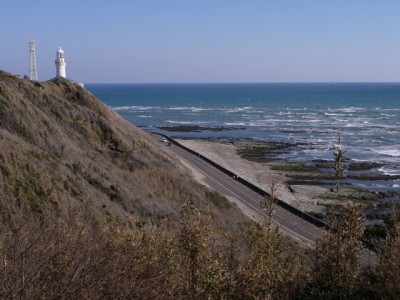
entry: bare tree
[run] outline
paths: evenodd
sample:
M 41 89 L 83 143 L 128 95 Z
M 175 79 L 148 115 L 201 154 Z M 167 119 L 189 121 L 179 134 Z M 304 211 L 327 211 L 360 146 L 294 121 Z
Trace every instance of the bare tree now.
M 272 223 L 272 219 L 276 204 L 277 200 L 277 191 L 276 184 L 272 183 L 270 187 L 269 192 L 260 203 L 261 208 L 262 208 L 265 213 L 266 218 L 265 221 L 269 227 Z

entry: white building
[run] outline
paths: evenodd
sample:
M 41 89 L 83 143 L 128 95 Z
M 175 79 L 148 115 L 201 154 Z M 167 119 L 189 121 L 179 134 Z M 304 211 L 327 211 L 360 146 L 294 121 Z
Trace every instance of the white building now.
M 66 64 L 65 59 L 64 52 L 61 48 L 61 47 L 57 50 L 56 54 L 56 58 L 55 62 L 56 68 L 56 76 L 66 78 Z

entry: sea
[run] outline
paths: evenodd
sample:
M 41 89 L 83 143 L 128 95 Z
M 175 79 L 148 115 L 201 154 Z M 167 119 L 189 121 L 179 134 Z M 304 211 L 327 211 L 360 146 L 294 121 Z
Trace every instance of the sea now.
M 377 175 L 389 175 L 383 180 L 353 180 L 352 185 L 374 191 L 390 190 L 400 192 L 400 83 L 244 83 L 242 84 L 85 84 L 86 88 L 111 108 L 135 125 L 149 131 L 159 132 L 177 137 L 227 139 L 246 139 L 289 143 L 293 145 L 290 150 L 280 153 L 277 158 L 284 161 L 308 162 L 333 159 L 333 149 L 338 143 L 337 137 L 340 133 L 340 144 L 346 151 L 346 156 L 350 162 L 377 162 L 379 166 L 366 172 Z M 199 126 L 204 129 L 194 132 L 172 132 L 158 128 L 180 126 Z

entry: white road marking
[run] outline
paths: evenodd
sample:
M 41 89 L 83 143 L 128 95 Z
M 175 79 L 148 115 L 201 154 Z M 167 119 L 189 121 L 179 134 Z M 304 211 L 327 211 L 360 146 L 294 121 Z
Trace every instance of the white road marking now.
M 208 178 L 212 180 L 216 183 L 230 192 L 236 197 L 244 203 L 252 208 L 260 214 L 264 216 L 265 215 L 261 210 L 242 198 L 230 189 L 210 176 L 186 159 L 180 155 L 178 154 L 185 162 L 191 165 L 201 173 L 204 175 Z M 290 229 L 284 225 L 273 219 L 271 220 L 279 227 L 280 227 L 301 239 L 315 246 L 315 242 L 309 239 Z

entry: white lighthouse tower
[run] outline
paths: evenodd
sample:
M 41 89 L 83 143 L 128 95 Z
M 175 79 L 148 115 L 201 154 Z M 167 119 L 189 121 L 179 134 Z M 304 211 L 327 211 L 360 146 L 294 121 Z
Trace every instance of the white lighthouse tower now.
M 61 47 L 57 50 L 56 54 L 56 58 L 55 62 L 56 68 L 56 76 L 66 78 L 66 64 L 65 59 L 64 52 L 61 48 Z

